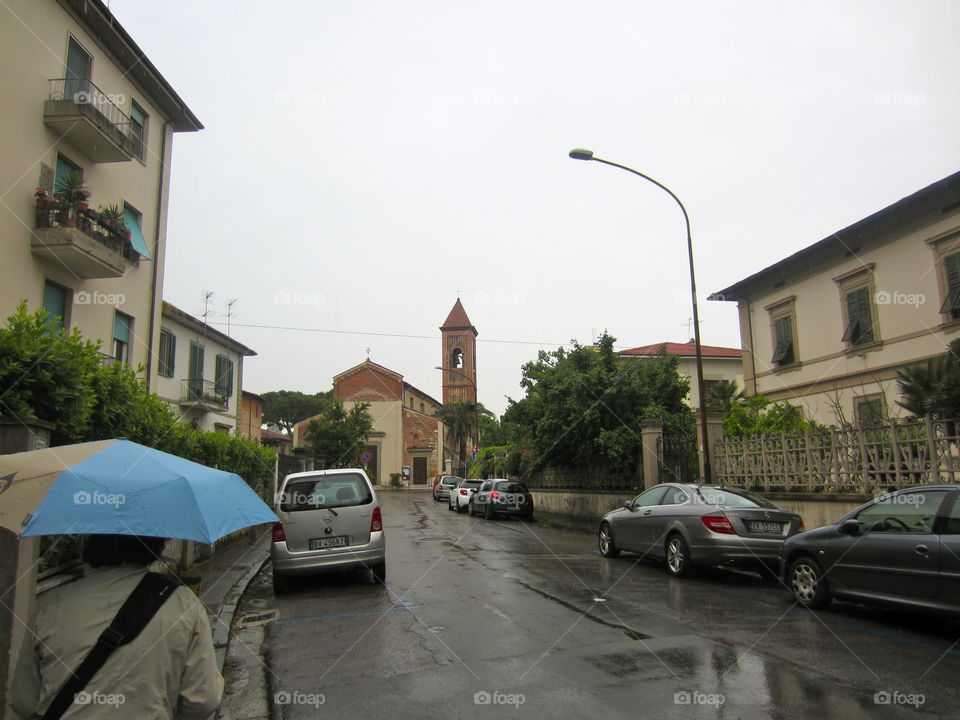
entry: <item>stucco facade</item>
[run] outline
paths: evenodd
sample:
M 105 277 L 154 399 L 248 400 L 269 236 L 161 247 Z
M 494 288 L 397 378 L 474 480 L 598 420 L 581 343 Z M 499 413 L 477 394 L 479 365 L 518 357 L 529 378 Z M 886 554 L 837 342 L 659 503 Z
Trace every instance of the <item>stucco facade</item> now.
M 908 415 L 898 404 L 897 370 L 943 353 L 948 343 L 960 334 L 960 175 L 954 174 L 711 296 L 715 299 L 738 303 L 746 391 L 778 400 L 785 399 L 802 406 L 808 416 L 829 425 L 843 422 L 865 424 Z
M 0 212 L 0 263 L 5 279 L 0 285 L 0 313 L 8 317 L 24 299 L 31 310 L 46 306 L 61 309 L 64 326 L 78 328 L 86 338 L 100 341 L 103 354 L 114 357 L 118 350 L 127 364 L 147 369 L 151 389 L 155 387 L 156 367 L 153 356 L 159 332 L 172 134 L 203 127 L 100 1 L 11 0 L 0 28 L 0 55 L 7 70 L 3 86 L 2 156 L 0 184 L 4 189 L 4 205 Z M 115 203 L 136 219 L 144 253 L 137 252 L 133 242 L 69 208 L 59 212 L 39 208 L 34 189 L 43 188 L 49 199 L 57 189 L 57 174 L 73 166 L 81 171 L 90 193 L 89 210 Z M 114 343 L 118 322 L 129 336 L 126 347 Z M 130 135 L 130 114 L 136 115 L 137 136 Z
M 244 357 L 256 355 L 253 350 L 168 303 L 163 302 L 162 337 L 158 345 L 158 376 L 156 393 L 180 413 L 181 419 L 203 430 L 236 433 L 240 422 Z

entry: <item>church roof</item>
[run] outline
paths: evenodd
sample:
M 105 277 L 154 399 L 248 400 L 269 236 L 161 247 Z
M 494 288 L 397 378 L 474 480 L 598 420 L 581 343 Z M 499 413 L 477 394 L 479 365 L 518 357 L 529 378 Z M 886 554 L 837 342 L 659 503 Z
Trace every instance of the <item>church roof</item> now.
M 446 319 L 440 328 L 441 330 L 450 329 L 472 329 L 476 335 L 476 330 L 467 315 L 459 298 L 458 298 Z

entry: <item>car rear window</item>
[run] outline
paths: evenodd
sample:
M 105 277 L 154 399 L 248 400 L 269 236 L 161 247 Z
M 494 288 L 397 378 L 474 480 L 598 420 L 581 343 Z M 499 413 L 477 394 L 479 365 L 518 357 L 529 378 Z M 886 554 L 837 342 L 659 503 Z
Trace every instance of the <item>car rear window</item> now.
M 460 478 L 454 477 L 444 477 L 441 482 L 445 485 L 456 486 L 460 482 Z
M 352 473 L 338 474 L 296 479 L 288 482 L 280 499 L 280 507 L 282 511 L 287 512 L 327 508 L 335 508 L 360 505 L 372 502 L 372 496 L 364 478 Z
M 459 485 L 460 488 L 475 489 L 479 487 L 483 482 L 480 480 L 464 480 Z
M 736 507 L 759 507 L 777 509 L 776 505 L 764 498 L 748 491 L 716 488 L 700 488 L 698 492 L 707 504 Z
M 501 492 L 512 493 L 526 493 L 527 489 L 524 484 L 510 481 L 495 482 L 494 489 Z

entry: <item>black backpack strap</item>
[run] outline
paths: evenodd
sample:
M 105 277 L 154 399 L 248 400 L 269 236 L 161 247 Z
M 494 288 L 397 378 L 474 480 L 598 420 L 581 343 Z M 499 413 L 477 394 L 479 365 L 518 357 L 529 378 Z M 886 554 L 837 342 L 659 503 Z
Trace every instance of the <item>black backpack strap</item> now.
M 129 595 L 110 624 L 101 634 L 96 643 L 80 665 L 67 679 L 43 716 L 41 720 L 58 720 L 75 701 L 75 696 L 80 693 L 117 647 L 127 644 L 136 638 L 180 583 L 156 572 L 148 572 Z

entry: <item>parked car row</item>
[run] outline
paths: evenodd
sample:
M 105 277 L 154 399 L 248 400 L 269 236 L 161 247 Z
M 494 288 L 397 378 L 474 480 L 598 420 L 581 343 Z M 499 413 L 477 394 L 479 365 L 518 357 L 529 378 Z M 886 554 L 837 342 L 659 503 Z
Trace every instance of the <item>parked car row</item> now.
M 533 496 L 523 483 L 504 479 L 458 479 L 460 482 L 448 489 L 448 509 L 473 516 L 477 514 L 483 515 L 487 519 L 494 519 L 498 516 L 516 516 L 528 521 L 532 520 L 534 511 Z
M 663 561 L 667 572 L 678 577 L 691 575 L 701 566 L 728 564 L 753 568 L 780 578 L 799 604 L 809 608 L 822 608 L 834 598 L 862 603 L 960 616 L 960 485 L 935 485 L 909 488 L 881 496 L 852 511 L 833 524 L 806 533 L 800 516 L 782 509 L 756 493 L 737 488 L 695 484 L 665 483 L 651 488 L 619 508 L 604 515 L 598 527 L 598 548 L 603 557 L 614 558 L 624 551 Z

